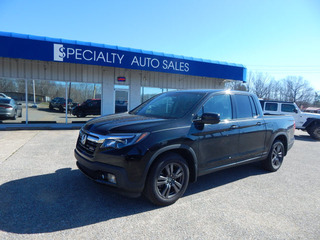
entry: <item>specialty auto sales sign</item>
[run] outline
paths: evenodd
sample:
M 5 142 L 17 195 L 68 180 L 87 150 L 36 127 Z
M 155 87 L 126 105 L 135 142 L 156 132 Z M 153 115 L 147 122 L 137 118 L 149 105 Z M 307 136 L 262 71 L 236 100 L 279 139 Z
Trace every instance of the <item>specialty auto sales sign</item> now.
M 54 61 L 67 62 L 77 62 L 77 61 L 82 63 L 87 62 L 87 64 L 94 63 L 100 63 L 102 65 L 107 65 L 120 67 L 121 66 L 134 69 L 139 68 L 149 70 L 157 70 L 161 71 L 161 69 L 166 70 L 180 72 L 189 72 L 189 63 L 187 62 L 160 58 L 152 55 L 148 56 L 141 56 L 141 54 L 124 53 L 119 51 L 115 51 L 110 49 L 93 49 L 78 47 L 74 48 L 72 47 L 68 47 L 63 44 L 54 44 Z
M 56 39 L 19 34 L 13 34 L 4 32 L 0 32 L 0 57 L 15 58 L 34 60 L 96 65 L 131 69 L 160 72 L 214 78 L 229 79 L 245 81 L 246 68 L 241 65 L 233 65 L 225 63 L 221 63 L 177 56 L 166 54 L 133 49 L 129 49 L 100 44 L 88 43 L 59 39 Z

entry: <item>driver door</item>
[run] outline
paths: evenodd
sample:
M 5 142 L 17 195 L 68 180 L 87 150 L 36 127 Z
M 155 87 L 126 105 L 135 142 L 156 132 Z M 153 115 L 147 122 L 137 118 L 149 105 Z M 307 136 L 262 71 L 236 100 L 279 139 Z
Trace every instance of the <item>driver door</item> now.
M 212 97 L 203 105 L 197 115 L 200 116 L 204 113 L 216 113 L 220 114 L 220 122 L 217 124 L 204 124 L 203 129 L 198 131 L 194 135 L 198 136 L 198 146 L 200 159 L 199 164 L 199 170 L 207 170 L 231 163 L 235 161 L 238 157 L 238 150 L 239 130 L 236 123 L 233 119 L 233 113 L 232 108 L 231 99 L 230 95 L 226 94 L 222 94 L 218 95 L 215 95 Z

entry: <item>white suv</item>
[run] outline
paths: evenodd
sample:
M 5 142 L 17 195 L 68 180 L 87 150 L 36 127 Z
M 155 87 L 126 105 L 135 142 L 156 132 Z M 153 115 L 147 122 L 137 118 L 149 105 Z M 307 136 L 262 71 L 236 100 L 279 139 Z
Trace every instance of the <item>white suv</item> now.
M 293 102 L 270 101 L 266 100 L 260 100 L 261 105 L 264 113 L 266 115 L 275 115 L 282 114 L 291 115 L 294 117 L 296 125 L 296 129 L 304 130 L 308 132 L 310 136 L 317 140 L 320 140 L 320 114 L 314 113 L 310 113 L 302 112 L 297 105 Z

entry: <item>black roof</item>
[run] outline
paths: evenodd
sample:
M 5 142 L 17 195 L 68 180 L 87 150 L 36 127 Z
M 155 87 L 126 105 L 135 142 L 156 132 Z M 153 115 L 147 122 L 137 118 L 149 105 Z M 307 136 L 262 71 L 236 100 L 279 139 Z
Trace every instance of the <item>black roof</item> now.
M 271 100 L 267 100 L 259 99 L 260 102 L 264 102 L 279 103 L 288 103 L 292 104 L 295 102 L 290 101 L 292 102 L 288 101 L 281 101 Z

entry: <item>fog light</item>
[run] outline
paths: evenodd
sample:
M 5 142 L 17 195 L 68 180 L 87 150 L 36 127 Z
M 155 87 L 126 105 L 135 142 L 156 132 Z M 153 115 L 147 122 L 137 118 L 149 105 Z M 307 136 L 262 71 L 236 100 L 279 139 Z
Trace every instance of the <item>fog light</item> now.
M 108 173 L 107 176 L 107 181 L 111 182 L 112 183 L 116 184 L 116 179 L 115 175 Z

